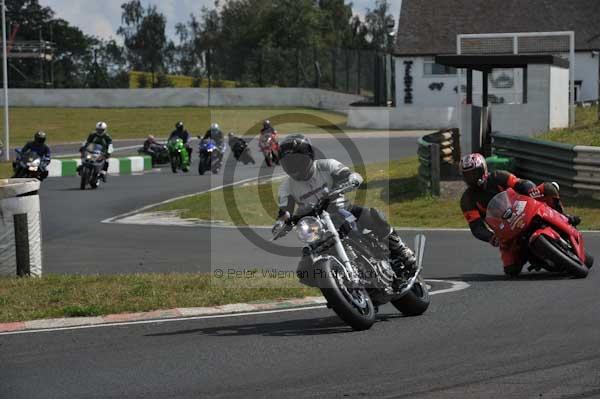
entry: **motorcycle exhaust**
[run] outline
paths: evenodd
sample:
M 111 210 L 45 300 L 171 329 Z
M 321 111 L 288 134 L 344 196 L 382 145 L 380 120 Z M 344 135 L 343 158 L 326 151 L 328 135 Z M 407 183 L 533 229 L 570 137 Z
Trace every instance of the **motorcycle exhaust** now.
M 425 249 L 426 240 L 426 236 L 422 234 L 419 234 L 415 236 L 414 244 L 415 254 L 415 255 L 417 262 L 417 269 L 422 269 L 422 263 L 424 255 Z

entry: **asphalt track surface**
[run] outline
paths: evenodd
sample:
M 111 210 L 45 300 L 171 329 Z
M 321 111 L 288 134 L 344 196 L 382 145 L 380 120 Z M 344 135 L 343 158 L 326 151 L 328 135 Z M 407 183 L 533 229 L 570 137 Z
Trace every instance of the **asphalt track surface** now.
M 77 178 L 54 178 L 46 180 L 41 191 L 44 271 L 48 273 L 81 273 L 180 272 L 208 271 L 218 263 L 233 264 L 237 258 L 227 259 L 230 255 L 243 257 L 245 261 L 240 267 L 245 266 L 249 259 L 260 263 L 267 259 L 263 251 L 245 240 L 238 240 L 238 231 L 229 229 L 223 232 L 219 229 L 151 226 L 135 226 L 100 223 L 104 220 L 150 204 L 166 200 L 174 197 L 208 190 L 223 184 L 223 176 L 199 176 L 195 162 L 189 174 L 174 175 L 167 169 L 138 176 L 110 176 L 108 183 L 97 190 L 79 191 Z M 349 164 L 353 163 L 343 144 L 351 142 L 357 146 L 359 157 L 355 161 L 369 163 L 415 155 L 417 146 L 415 138 L 355 138 L 339 142 L 330 138 L 318 138 L 312 140 L 325 156 L 332 157 Z M 243 167 L 240 163 L 235 172 L 235 181 L 256 177 L 261 173 L 282 174 L 282 169 L 261 169 L 260 165 Z M 232 242 L 243 251 L 230 252 Z M 254 155 L 258 161 L 259 154 L 255 149 L 256 143 L 251 143 Z M 194 162 L 198 155 L 194 152 Z M 296 268 L 290 264 L 287 268 Z
M 378 322 L 367 332 L 352 332 L 330 310 L 324 309 L 54 332 L 0 336 L 0 398 L 390 398 L 600 398 L 600 313 L 597 271 L 593 269 L 586 280 L 575 280 L 542 273 L 526 274 L 514 281 L 503 278 L 496 250 L 475 242 L 466 232 L 429 232 L 424 262 L 426 279 L 461 280 L 471 284 L 467 290 L 433 296 L 430 308 L 422 317 L 403 318 L 390 306 L 381 307 Z M 146 200 L 121 192 L 133 181 L 115 177 L 101 191 L 80 193 L 70 187 L 68 179 L 49 181 L 42 193 L 43 200 L 78 216 L 73 219 L 45 214 L 46 272 L 107 272 L 130 271 L 143 253 L 143 264 L 136 269 L 149 271 L 194 270 L 206 253 L 198 242 L 209 244 L 214 251 L 220 249 L 197 228 L 178 228 L 102 225 L 97 221 L 145 205 Z M 142 176 L 138 193 L 152 195 L 154 201 L 203 188 L 187 184 L 199 181 L 198 176 L 168 176 L 169 185 L 149 184 L 166 174 Z M 237 249 L 233 255 L 225 237 L 238 231 L 220 229 L 224 267 L 236 267 L 254 257 L 265 264 L 282 262 L 283 257 Z M 197 255 L 181 265 L 168 261 L 168 255 L 152 251 L 159 243 Z M 587 234 L 588 250 L 600 254 L 600 234 Z M 102 196 L 104 207 L 82 214 L 87 199 L 94 206 Z M 78 244 L 96 242 L 96 247 L 77 249 Z M 408 154 L 414 154 L 414 141 L 406 143 Z M 114 240 L 101 241 L 114 235 L 114 228 L 120 232 Z M 60 193 L 65 193 L 69 201 L 60 201 Z M 120 246 L 130 247 L 112 254 Z M 403 235 L 410 240 L 412 231 Z

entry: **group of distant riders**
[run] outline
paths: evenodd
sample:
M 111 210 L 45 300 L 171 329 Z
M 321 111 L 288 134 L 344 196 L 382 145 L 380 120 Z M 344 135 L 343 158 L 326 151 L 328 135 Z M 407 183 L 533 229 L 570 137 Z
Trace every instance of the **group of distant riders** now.
M 17 151 L 18 157 L 13 163 L 14 177 L 37 177 L 41 182 L 49 176 L 49 165 L 51 161 L 51 148 L 46 144 L 47 134 L 41 130 L 34 134 L 32 141 L 27 142 L 23 148 Z M 100 172 L 101 181 L 106 182 L 109 168 L 109 159 L 114 151 L 112 138 L 108 132 L 108 126 L 106 122 L 101 121 L 96 124 L 95 131 L 90 134 L 80 149 L 82 155 L 88 144 L 99 145 L 106 160 Z M 169 158 L 167 146 L 158 142 L 154 135 L 149 135 L 144 142 L 139 152 L 150 156 L 153 164 L 167 163 Z M 226 148 L 224 134 L 217 123 L 213 123 L 203 136 L 197 136 L 202 141 L 212 140 L 215 144 L 221 161 Z M 179 121 L 175 124 L 175 128 L 169 136 L 167 142 L 173 142 L 177 140 L 181 140 L 189 158 L 191 158 L 193 151 L 190 143 L 192 136 L 185 127 L 183 122 Z M 228 143 L 236 159 L 240 160 L 247 149 L 247 141 L 231 132 L 228 135 Z M 265 120 L 260 133 L 261 137 L 268 135 L 277 144 L 277 132 L 269 120 Z M 244 163 L 256 163 L 248 153 L 249 161 Z M 32 161 L 35 167 L 33 171 Z
M 520 274 L 523 265 L 515 259 L 515 249 L 502 247 L 498 239 L 485 222 L 487 206 L 495 195 L 510 189 L 543 202 L 560 213 L 565 215 L 572 226 L 577 226 L 581 221 L 579 217 L 566 214 L 560 199 L 558 185 L 554 183 L 535 184 L 528 180 L 520 179 L 510 172 L 500 170 L 489 173 L 485 157 L 475 153 L 464 156 L 460 163 L 460 170 L 467 187 L 460 201 L 461 209 L 473 235 L 478 239 L 500 248 L 505 273 L 511 277 Z M 277 159 L 288 176 L 281 186 L 279 192 L 279 212 L 277 225 L 285 224 L 296 211 L 309 207 L 318 200 L 315 188 L 327 187 L 332 190 L 341 182 L 353 179 L 358 186 L 363 179 L 347 167 L 334 159 L 315 159 L 315 152 L 309 138 L 302 135 L 290 135 L 279 144 L 276 131 L 268 120 L 265 120 L 260 135 L 269 135 L 278 148 Z M 412 250 L 405 245 L 400 237 L 378 209 L 361 207 L 342 202 L 338 210 L 343 217 L 342 224 L 347 220 L 373 232 L 389 247 L 392 264 L 400 264 L 404 267 L 415 267 L 416 261 Z M 43 181 L 48 175 L 48 167 L 51 157 L 50 149 L 46 143 L 46 133 L 36 132 L 32 141 L 27 143 L 19 153 L 21 157 L 31 152 L 39 157 L 39 179 Z M 90 144 L 100 145 L 108 160 L 113 151 L 112 139 L 107 130 L 106 122 L 98 122 L 95 131 L 89 135 L 81 150 Z M 221 158 L 225 147 L 223 133 L 218 124 L 213 123 L 201 139 L 214 141 L 220 150 Z M 181 139 L 189 156 L 191 156 L 190 135 L 182 122 L 177 122 L 174 130 L 169 137 L 169 141 Z M 142 150 L 154 158 L 160 145 L 154 136 L 148 136 Z M 240 146 L 245 148 L 246 141 L 229 132 L 229 145 L 238 159 Z M 100 173 L 102 181 L 106 181 L 108 166 L 107 161 Z M 19 158 L 13 165 L 18 176 Z

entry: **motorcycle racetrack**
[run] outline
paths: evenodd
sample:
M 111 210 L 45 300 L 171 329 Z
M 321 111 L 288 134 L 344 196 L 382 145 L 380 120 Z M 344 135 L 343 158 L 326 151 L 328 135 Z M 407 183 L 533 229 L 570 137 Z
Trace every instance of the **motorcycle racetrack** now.
M 598 273 L 593 268 L 587 279 L 575 280 L 539 272 L 508 281 L 503 275 L 497 250 L 476 241 L 468 231 L 438 230 L 424 232 L 428 241 L 424 259 L 424 275 L 427 280 L 462 281 L 470 287 L 433 296 L 428 312 L 419 317 L 402 317 L 390 304 L 380 308 L 378 321 L 369 331 L 353 332 L 330 309 L 322 308 L 61 331 L 0 335 L 0 398 L 322 398 L 600 398 L 600 310 Z M 222 176 L 197 176 L 197 153 L 194 147 L 194 164 L 189 175 L 173 175 L 167 168 L 138 176 L 114 176 L 97 191 L 79 191 L 76 178 L 47 179 L 41 191 L 45 273 L 111 274 L 141 272 L 208 272 L 218 266 L 227 269 L 260 265 L 295 270 L 298 260 L 268 253 L 246 240 L 238 229 L 114 224 L 101 221 L 174 197 L 205 191 L 222 184 Z M 416 137 L 353 138 L 365 163 L 381 161 L 383 152 L 396 159 L 416 154 Z M 324 154 L 350 163 L 347 155 L 332 138 L 314 139 Z M 586 233 L 585 238 L 589 253 L 600 255 L 600 233 Z M 258 176 L 259 166 L 240 168 L 236 181 Z M 409 245 L 420 230 L 399 232 Z M 441 283 L 431 282 L 434 292 L 448 287 Z M 256 230 L 261 237 L 269 238 L 269 230 Z M 253 143 L 253 155 L 260 160 Z

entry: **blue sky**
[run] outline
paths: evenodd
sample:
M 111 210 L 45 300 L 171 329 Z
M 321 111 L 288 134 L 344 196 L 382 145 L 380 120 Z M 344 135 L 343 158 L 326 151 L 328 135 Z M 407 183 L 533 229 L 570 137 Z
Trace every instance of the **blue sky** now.
M 40 3 L 51 7 L 56 13 L 58 17 L 62 18 L 79 27 L 86 33 L 104 38 L 116 38 L 116 31 L 120 24 L 121 11 L 120 6 L 125 0 L 40 0 Z M 199 14 L 202 6 L 214 6 L 214 0 L 141 0 L 145 5 L 154 4 L 167 16 L 169 34 L 174 36 L 174 27 L 176 23 L 186 21 L 191 13 Z M 353 0 L 355 14 L 364 15 L 366 8 L 374 8 L 374 0 Z M 390 0 L 396 19 L 399 15 L 401 0 Z

